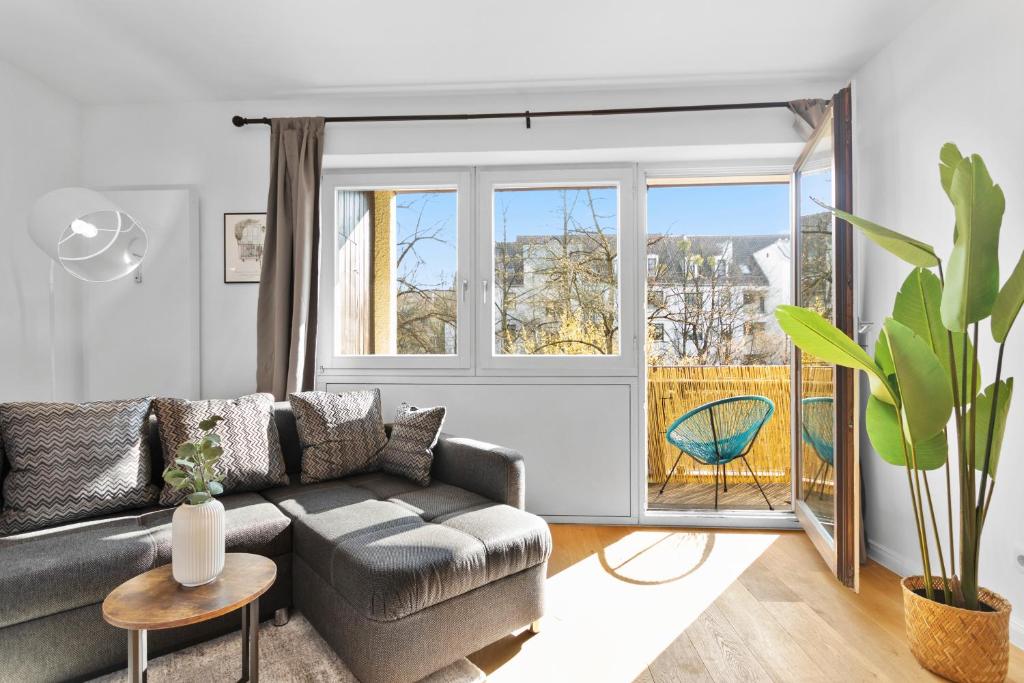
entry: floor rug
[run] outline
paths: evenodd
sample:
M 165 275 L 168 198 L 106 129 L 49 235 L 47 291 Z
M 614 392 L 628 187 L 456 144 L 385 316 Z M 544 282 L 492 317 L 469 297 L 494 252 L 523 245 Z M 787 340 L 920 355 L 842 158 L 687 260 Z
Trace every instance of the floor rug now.
M 276 627 L 269 621 L 260 625 L 260 678 L 270 683 L 300 681 L 305 682 L 360 683 L 301 614 L 294 613 L 286 626 Z M 148 679 L 154 683 L 171 682 L 191 683 L 197 681 L 212 682 L 237 681 L 240 675 L 241 647 L 241 633 L 233 633 L 149 661 Z M 479 683 L 487 679 L 483 672 L 465 658 L 430 676 L 421 683 Z M 121 671 L 96 679 L 94 683 L 118 683 L 128 680 L 127 671 Z

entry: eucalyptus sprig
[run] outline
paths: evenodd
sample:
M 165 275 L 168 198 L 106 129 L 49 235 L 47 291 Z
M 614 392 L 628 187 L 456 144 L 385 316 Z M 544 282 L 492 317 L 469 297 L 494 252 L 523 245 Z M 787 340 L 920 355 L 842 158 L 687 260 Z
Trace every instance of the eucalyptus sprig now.
M 177 491 L 184 490 L 192 491 L 186 497 L 188 504 L 197 505 L 207 502 L 224 491 L 221 482 L 225 476 L 216 472 L 215 465 L 223 453 L 220 443 L 220 436 L 213 431 L 224 418 L 217 414 L 200 422 L 199 427 L 204 433 L 200 438 L 180 444 L 176 451 L 174 463 L 165 469 L 162 476 L 164 480 Z

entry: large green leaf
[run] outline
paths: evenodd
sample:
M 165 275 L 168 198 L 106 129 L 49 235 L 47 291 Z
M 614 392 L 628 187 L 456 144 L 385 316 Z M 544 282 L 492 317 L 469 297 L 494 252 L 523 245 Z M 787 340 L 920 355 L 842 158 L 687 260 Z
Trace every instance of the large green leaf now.
M 894 374 L 895 370 L 886 339 L 885 334 L 879 334 L 876 341 L 874 359 L 876 363 L 882 371 L 887 377 Z
M 895 394 L 885 375 L 860 346 L 818 313 L 799 307 L 788 305 L 781 305 L 776 308 L 775 314 L 781 328 L 801 350 L 830 363 L 865 371 L 872 382 L 872 394 L 887 402 L 893 403 Z
M 947 350 L 947 332 L 941 321 L 940 308 L 942 293 L 942 287 L 939 278 L 932 272 L 922 268 L 916 268 L 908 276 L 896 295 L 892 317 L 905 325 L 924 339 L 938 356 L 940 350 Z
M 910 328 L 926 342 L 935 354 L 948 377 L 956 376 L 959 396 L 966 396 L 971 393 L 969 380 L 967 392 L 961 387 L 963 358 L 973 358 L 973 345 L 963 332 L 950 333 L 942 323 L 940 310 L 942 294 L 942 284 L 938 277 L 928 269 L 918 268 L 909 274 L 896 295 L 892 317 Z M 884 371 L 891 372 L 882 361 L 878 363 Z M 949 355 L 952 336 L 953 358 Z M 980 378 L 979 370 L 975 367 L 975 375 Z M 876 361 L 880 355 L 876 346 Z M 951 372 L 951 365 L 955 366 L 955 372 Z M 882 353 L 887 353 L 888 349 L 884 348 Z
M 954 171 L 950 187 L 950 197 L 954 204 L 956 215 L 955 241 L 947 269 L 941 309 L 943 323 L 950 330 L 965 331 L 968 325 L 984 318 L 991 313 L 999 288 L 998 240 L 1005 201 L 1001 188 L 994 184 L 981 158 L 977 154 L 961 160 Z
M 945 192 L 949 195 L 954 172 L 957 166 L 963 158 L 962 154 L 956 145 L 952 143 L 945 143 L 940 151 L 940 162 L 939 167 L 940 177 L 940 181 Z
M 905 466 L 904 437 L 895 407 L 870 396 L 868 399 L 865 417 L 865 425 L 871 444 L 882 459 L 894 465 Z M 941 431 L 932 437 L 916 444 L 916 452 L 911 456 L 911 445 L 907 444 L 906 457 L 916 458 L 917 469 L 926 470 L 938 469 L 946 463 L 947 455 L 947 441 L 945 432 Z
M 1020 258 L 1012 273 L 999 292 L 995 301 L 992 312 L 991 327 L 992 336 L 996 342 L 1000 343 L 1004 342 L 1024 303 L 1024 252 Z
M 820 204 L 832 212 L 838 217 L 852 224 L 879 246 L 912 265 L 922 267 L 934 267 L 938 265 L 939 260 L 932 246 L 910 237 L 844 211 Z
M 883 332 L 886 336 L 895 369 L 905 432 L 912 443 L 920 443 L 932 437 L 944 428 L 950 417 L 953 405 L 951 383 L 934 353 L 922 337 L 915 334 L 910 328 L 890 317 L 883 325 Z
M 969 418 L 972 413 L 976 413 L 976 462 L 975 467 L 981 472 L 984 468 L 984 461 L 988 430 L 992 412 L 996 384 L 992 384 L 977 398 L 968 413 Z M 1004 431 L 1013 390 L 1013 377 L 1001 381 L 996 412 L 988 471 L 990 476 L 994 478 L 997 469 Z

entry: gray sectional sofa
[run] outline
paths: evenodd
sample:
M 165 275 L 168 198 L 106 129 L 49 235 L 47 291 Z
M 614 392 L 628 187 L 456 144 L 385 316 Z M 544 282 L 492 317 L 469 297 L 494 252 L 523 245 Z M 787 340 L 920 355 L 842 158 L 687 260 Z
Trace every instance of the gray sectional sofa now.
M 540 618 L 551 538 L 545 521 L 524 511 L 524 464 L 518 452 L 443 434 L 435 448 L 431 485 L 423 487 L 401 478 L 378 472 L 308 485 L 297 484 L 264 491 L 224 495 L 227 552 L 252 552 L 272 558 L 278 564 L 278 580 L 259 605 L 264 620 L 280 608 L 293 606 L 300 610 L 363 683 L 413 682 Z M 0 682 L 83 680 L 126 665 L 126 633 L 103 622 L 100 605 L 109 591 L 128 578 L 170 561 L 170 508 L 151 508 L 124 512 L 0 538 Z M 149 633 L 150 658 L 239 628 L 237 613 L 191 627 Z M 298 483 L 301 455 L 290 405 L 277 403 L 275 417 L 290 479 Z M 152 420 L 150 446 L 157 476 L 162 469 L 159 438 Z

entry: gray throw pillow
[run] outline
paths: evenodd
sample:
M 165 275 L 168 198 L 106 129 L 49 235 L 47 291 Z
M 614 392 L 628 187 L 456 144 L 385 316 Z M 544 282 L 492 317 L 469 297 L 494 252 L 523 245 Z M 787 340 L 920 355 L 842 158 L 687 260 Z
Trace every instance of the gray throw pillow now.
M 422 486 L 429 486 L 433 455 L 433 448 L 436 444 L 442 428 L 446 412 L 445 407 L 417 408 L 404 403 L 397 410 L 390 437 L 379 457 L 381 469 L 389 473 L 405 477 Z
M 152 484 L 151 465 L 146 430 L 151 398 L 77 404 L 52 402 L 20 402 L 0 404 L 0 433 L 7 462 L 6 473 L 3 479 L 3 506 L 0 512 L 0 536 L 41 528 L 106 513 L 156 504 L 158 488 Z
M 199 438 L 203 433 L 198 426 L 200 422 L 214 415 L 219 415 L 225 419 L 213 430 L 220 436 L 223 454 L 216 464 L 217 471 L 225 477 L 222 482 L 225 493 L 260 490 L 289 484 L 274 417 L 272 394 L 262 393 L 229 400 L 212 400 L 190 401 L 182 399 L 158 398 L 153 401 L 165 468 L 173 463 L 177 448 L 181 443 Z M 160 495 L 161 505 L 175 505 L 184 500 L 187 492 L 177 491 L 165 483 Z
M 381 413 L 379 389 L 337 394 L 317 391 L 294 393 L 288 396 L 295 416 L 297 432 L 302 449 L 301 470 L 301 483 L 310 483 L 338 478 L 360 472 L 377 469 L 377 455 L 387 440 Z

